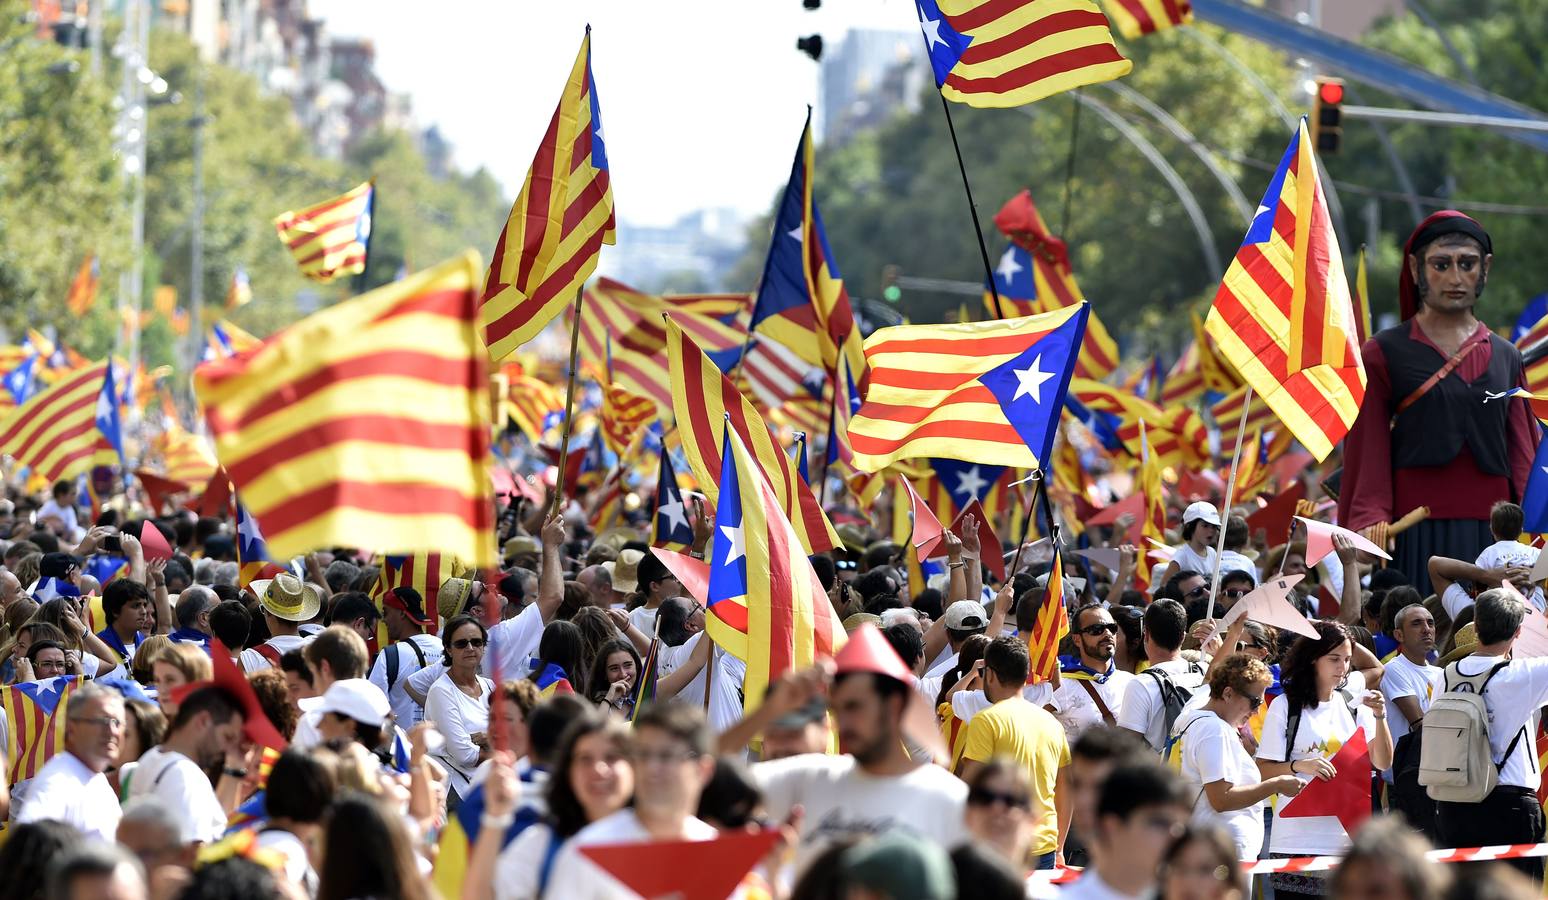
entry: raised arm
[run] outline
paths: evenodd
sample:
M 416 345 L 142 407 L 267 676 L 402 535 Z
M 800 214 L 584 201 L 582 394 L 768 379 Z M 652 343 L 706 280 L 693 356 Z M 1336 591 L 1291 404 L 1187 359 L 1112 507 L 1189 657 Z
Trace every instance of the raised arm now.
M 1333 543 L 1343 570 L 1343 581 L 1338 622 L 1348 625 L 1360 624 L 1362 617 L 1363 596 L 1360 587 L 1358 565 L 1357 561 L 1358 551 L 1353 542 L 1346 535 L 1336 532 L 1333 536 Z
M 556 511 L 543 522 L 541 535 L 542 549 L 538 595 L 537 600 L 541 616 L 545 624 L 552 620 L 563 600 L 564 586 L 564 576 L 562 562 L 562 549 L 565 532 L 565 525 L 561 514 Z

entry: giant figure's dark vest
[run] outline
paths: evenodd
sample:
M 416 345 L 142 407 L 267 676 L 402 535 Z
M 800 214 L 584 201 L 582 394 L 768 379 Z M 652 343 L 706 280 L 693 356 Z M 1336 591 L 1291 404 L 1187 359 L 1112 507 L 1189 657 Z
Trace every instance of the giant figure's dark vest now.
M 1518 348 L 1491 332 L 1491 360 L 1483 376 L 1469 384 L 1453 371 L 1405 411 L 1396 416 L 1391 434 L 1393 468 L 1433 467 L 1449 464 L 1466 444 L 1481 472 L 1497 476 L 1509 475 L 1507 452 L 1507 418 L 1510 402 L 1499 400 L 1484 403 L 1484 392 L 1502 392 L 1521 384 L 1522 362 Z M 1444 363 L 1433 347 L 1410 339 L 1410 322 L 1378 332 L 1374 338 L 1382 350 L 1388 370 L 1394 407 L 1420 388 Z

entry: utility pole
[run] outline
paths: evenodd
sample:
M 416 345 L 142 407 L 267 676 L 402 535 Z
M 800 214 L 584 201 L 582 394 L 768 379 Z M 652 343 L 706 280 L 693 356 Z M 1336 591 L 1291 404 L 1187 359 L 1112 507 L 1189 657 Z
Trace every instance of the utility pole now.
M 208 121 L 204 111 L 204 67 L 202 62 L 197 62 L 194 115 L 188 124 L 192 129 L 193 207 L 191 228 L 190 263 L 190 325 L 187 353 L 187 371 L 190 375 L 200 359 L 203 329 L 204 288 L 205 284 L 203 226 L 205 198 L 203 178 L 204 160 L 204 129 Z M 191 409 L 193 407 L 193 386 L 191 376 L 188 385 Z

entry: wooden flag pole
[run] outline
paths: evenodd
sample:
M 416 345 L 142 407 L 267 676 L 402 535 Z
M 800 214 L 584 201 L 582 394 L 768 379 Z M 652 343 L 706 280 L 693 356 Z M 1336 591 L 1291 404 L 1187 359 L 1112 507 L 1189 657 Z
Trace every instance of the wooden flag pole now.
M 943 93 L 940 98 L 970 210 L 970 215 L 974 228 L 988 285 L 992 295 L 997 316 L 1002 319 L 1008 318 L 998 291 L 983 232 L 978 218 L 976 206 L 955 130 L 949 103 Z M 926 52 L 928 57 L 930 46 L 926 36 Z
M 584 290 L 583 285 L 577 289 L 573 315 L 568 380 L 566 396 L 564 421 L 553 502 L 550 514 L 558 511 L 562 506 L 566 472 L 573 427 L 575 394 L 577 377 L 580 327 Z
M 1211 614 L 1222 576 L 1221 565 L 1227 525 L 1231 507 L 1247 421 L 1253 395 L 1252 387 L 1248 383 L 1243 401 L 1243 406 L 1238 425 L 1236 441 L 1224 499 L 1224 506 L 1221 512 L 1221 522 L 1218 530 L 1216 552 L 1213 569 L 1210 592 Z

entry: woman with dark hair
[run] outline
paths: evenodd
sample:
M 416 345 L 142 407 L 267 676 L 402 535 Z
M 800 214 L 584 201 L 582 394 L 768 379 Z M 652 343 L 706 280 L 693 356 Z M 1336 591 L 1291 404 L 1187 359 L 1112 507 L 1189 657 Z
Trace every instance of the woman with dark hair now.
M 49 866 L 69 850 L 84 844 L 85 838 L 75 828 L 55 820 L 43 820 L 12 826 L 7 830 L 7 839 L 0 848 L 0 870 L 6 874 L 0 881 L 0 900 L 39 900 L 43 897 Z
M 427 693 L 425 707 L 425 720 L 433 722 L 445 739 L 445 744 L 433 755 L 448 768 L 449 807 L 453 808 L 469 792 L 471 775 L 488 753 L 489 697 L 494 688 L 493 681 L 478 674 L 487 644 L 487 631 L 479 620 L 471 616 L 459 615 L 447 622 L 442 634 L 445 671 L 432 685 Z
M 570 620 L 581 632 L 583 650 L 582 659 L 584 672 L 590 672 L 602 653 L 604 645 L 616 640 L 622 636 L 608 612 L 594 606 L 588 606 L 578 610 Z M 588 684 L 593 685 L 596 683 L 588 680 Z
M 633 646 L 626 641 L 614 639 L 603 644 L 595 657 L 588 679 L 590 686 L 589 699 L 603 708 L 612 710 L 628 718 L 633 709 L 635 685 L 642 669 L 642 663 Z
M 1269 707 L 1257 753 L 1258 769 L 1264 781 L 1289 773 L 1308 783 L 1312 778 L 1330 779 L 1336 774 L 1330 758 L 1360 730 L 1364 733 L 1374 769 L 1390 768 L 1394 746 L 1387 726 L 1385 698 L 1378 690 L 1356 692 L 1348 687 L 1353 647 L 1347 628 L 1333 621 L 1316 622 L 1317 638 L 1299 637 L 1285 656 L 1281 672 L 1283 692 Z M 1349 837 L 1338 819 L 1332 816 L 1284 818 L 1283 805 L 1276 807 L 1269 842 L 1270 855 L 1277 858 L 1342 854 L 1349 844 Z M 1273 875 L 1275 889 L 1295 893 L 1324 893 L 1325 878 L 1317 874 Z
M 264 795 L 264 809 L 267 820 L 257 837 L 256 844 L 280 855 L 284 862 L 280 869 L 291 882 L 305 891 L 308 896 L 316 896 L 318 889 L 318 876 L 310 860 L 308 848 L 316 843 L 321 831 L 321 824 L 337 790 L 336 757 L 331 753 L 313 753 L 292 749 L 280 755 L 272 767 Z
M 588 712 L 571 722 L 562 736 L 547 789 L 548 816 L 545 821 L 527 828 L 499 854 L 494 871 L 495 900 L 535 900 L 543 895 L 555 860 L 564 843 L 587 825 L 625 808 L 634 792 L 634 773 L 629 757 L 633 735 L 625 724 L 600 710 Z M 514 814 L 512 809 L 495 809 L 486 805 L 485 817 Z
M 1170 847 L 1163 863 L 1161 900 L 1241 900 L 1247 896 L 1247 888 L 1237 857 L 1237 848 L 1229 834 L 1217 826 L 1194 823 L 1189 825 Z
M 555 676 L 565 678 L 576 693 L 587 696 L 587 674 L 584 639 L 579 628 L 572 622 L 557 618 L 545 626 L 539 643 L 537 659 L 529 678 L 544 688 Z M 548 671 L 551 666 L 558 668 L 559 672 L 555 673 Z
M 418 870 L 416 853 L 401 815 L 369 796 L 347 792 L 335 802 L 326 814 L 322 844 L 322 867 L 319 874 L 317 900 L 355 900 L 362 897 L 377 900 L 432 900 L 427 879 Z

